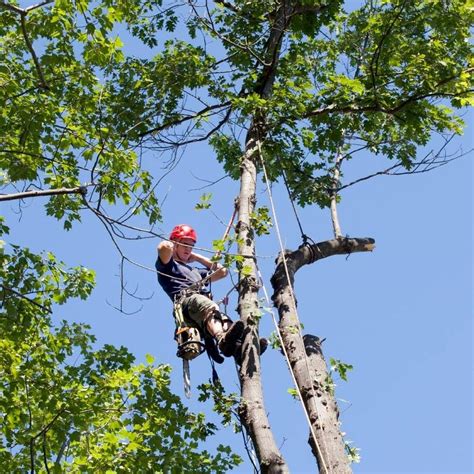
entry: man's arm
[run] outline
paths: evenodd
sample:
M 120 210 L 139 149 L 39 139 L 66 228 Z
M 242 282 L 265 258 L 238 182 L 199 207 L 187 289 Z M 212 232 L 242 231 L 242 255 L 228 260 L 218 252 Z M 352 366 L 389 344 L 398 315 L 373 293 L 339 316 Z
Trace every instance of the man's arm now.
M 210 277 L 210 281 L 213 282 L 223 278 L 227 276 L 228 272 L 227 268 L 226 268 L 219 264 L 211 261 L 210 259 L 199 254 L 192 252 L 190 256 L 190 262 L 194 261 L 199 263 L 203 265 L 212 271 L 212 276 Z
M 173 254 L 174 245 L 173 242 L 169 241 L 161 241 L 157 247 L 158 254 L 162 264 L 166 265 L 171 259 Z

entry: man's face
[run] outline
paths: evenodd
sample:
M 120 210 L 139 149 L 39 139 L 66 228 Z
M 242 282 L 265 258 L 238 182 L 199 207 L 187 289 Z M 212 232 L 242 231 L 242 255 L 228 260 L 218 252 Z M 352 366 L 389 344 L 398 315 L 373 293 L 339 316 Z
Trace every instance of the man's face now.
M 186 238 L 175 241 L 174 250 L 174 256 L 181 261 L 186 262 L 188 261 L 193 249 L 194 243 L 193 239 Z

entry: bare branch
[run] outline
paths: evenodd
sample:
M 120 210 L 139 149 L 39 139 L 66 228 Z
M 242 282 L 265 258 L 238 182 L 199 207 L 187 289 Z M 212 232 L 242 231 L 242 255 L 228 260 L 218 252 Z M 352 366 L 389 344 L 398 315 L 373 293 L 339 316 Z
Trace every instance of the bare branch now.
M 8 3 L 4 1 L 5 2 L 0 3 L 0 8 L 1 8 L 12 11 L 13 12 L 22 15 L 26 15 L 27 13 L 26 11 L 14 5 Z
M 229 177 L 229 174 L 226 174 L 219 178 L 215 180 L 208 180 L 201 178 L 200 178 L 192 173 L 191 173 L 194 178 L 200 181 L 209 183 L 200 187 L 194 188 L 189 189 L 189 191 L 199 191 L 209 187 L 211 187 L 223 180 Z
M 293 287 L 295 273 L 303 266 L 314 263 L 318 260 L 335 255 L 351 254 L 357 252 L 365 252 L 372 251 L 375 247 L 375 240 L 371 238 L 357 238 L 345 237 L 312 244 L 307 243 L 300 246 L 297 250 L 292 252 L 288 251 L 285 255 L 290 281 L 288 280 L 281 254 L 277 263 L 277 267 L 271 279 L 271 282 L 275 292 L 272 298 L 276 302 L 281 296 L 280 290 L 290 284 Z M 277 303 L 274 304 L 278 307 Z
M 232 110 L 233 109 L 229 108 L 226 113 L 223 119 L 220 120 L 218 124 L 213 127 L 209 132 L 202 136 L 185 140 L 179 140 L 175 141 L 167 140 L 162 140 L 162 144 L 163 143 L 171 145 L 176 148 L 188 145 L 189 144 L 195 143 L 207 140 L 224 125 L 227 123 L 231 114 Z
M 40 8 L 48 4 L 54 3 L 54 0 L 44 0 L 44 1 L 26 8 L 24 11 L 27 13 L 28 13 L 38 8 Z
M 62 188 L 45 190 L 29 191 L 20 193 L 10 194 L 6 194 L 0 195 L 0 202 L 3 201 L 17 200 L 22 199 L 34 197 L 47 196 L 67 194 L 76 194 L 87 195 L 87 186 L 93 186 L 93 184 L 89 184 L 73 188 Z
M 454 137 L 452 135 L 443 145 L 437 153 L 433 155 L 433 151 L 429 152 L 426 156 L 419 161 L 412 163 L 414 169 L 406 169 L 405 165 L 400 161 L 385 169 L 357 179 L 338 188 L 337 192 L 354 185 L 368 180 L 377 176 L 388 175 L 393 176 L 397 175 L 418 174 L 428 172 L 443 166 L 472 152 L 474 149 L 471 149 L 466 152 L 454 156 L 441 158 L 441 153 Z M 404 171 L 395 171 L 403 167 Z
M 168 121 L 161 125 L 140 133 L 138 137 L 142 138 L 148 135 L 157 133 L 161 131 L 181 124 L 187 121 L 189 121 L 205 115 L 211 111 L 221 108 L 229 107 L 231 104 L 230 100 L 226 102 L 221 104 L 216 104 L 208 106 L 192 115 L 182 116 L 173 120 Z

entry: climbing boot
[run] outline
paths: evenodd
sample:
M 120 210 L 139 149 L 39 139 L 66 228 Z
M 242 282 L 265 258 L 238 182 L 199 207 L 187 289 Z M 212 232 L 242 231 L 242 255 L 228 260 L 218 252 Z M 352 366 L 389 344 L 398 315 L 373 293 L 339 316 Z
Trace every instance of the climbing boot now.
M 228 330 L 219 341 L 218 345 L 221 352 L 225 357 L 231 357 L 234 353 L 236 348 L 236 344 L 242 334 L 244 330 L 244 323 L 239 320 L 232 324 Z
M 217 363 L 220 364 L 224 362 L 224 357 L 221 356 L 216 342 L 215 339 L 208 335 L 204 335 L 204 341 L 205 349 L 211 359 Z

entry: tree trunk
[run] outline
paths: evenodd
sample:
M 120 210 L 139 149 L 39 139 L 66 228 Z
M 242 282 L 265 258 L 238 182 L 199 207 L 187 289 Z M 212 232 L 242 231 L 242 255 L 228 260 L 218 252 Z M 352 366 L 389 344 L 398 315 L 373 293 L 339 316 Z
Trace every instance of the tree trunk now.
M 317 460 L 320 473 L 351 473 L 348 457 L 345 452 L 344 441 L 339 427 L 337 406 L 333 393 L 327 383 L 327 375 L 326 364 L 319 345 L 314 343 L 314 339 L 308 339 L 306 350 L 300 332 L 300 324 L 296 311 L 293 287 L 295 273 L 302 266 L 332 255 L 356 252 L 371 251 L 374 247 L 374 239 L 356 239 L 344 238 L 327 241 L 312 245 L 306 244 L 293 252 L 285 252 L 286 267 L 281 254 L 271 281 L 274 292 L 272 298 L 279 314 L 280 321 L 279 326 L 284 346 L 311 424 L 310 433 L 310 443 Z
M 318 464 L 320 473 L 332 472 L 344 474 L 352 472 L 348 456 L 345 449 L 345 444 L 340 429 L 339 412 L 330 381 L 326 363 L 321 348 L 321 342 L 316 336 L 306 335 L 303 338 L 305 350 L 310 370 L 309 375 L 312 385 L 314 396 L 314 402 L 318 418 L 315 424 L 317 428 L 315 433 L 316 443 L 311 432 L 308 441 Z
M 275 442 L 264 407 L 260 371 L 258 320 L 258 291 L 259 287 L 255 262 L 255 236 L 250 223 L 250 217 L 255 207 L 256 199 L 257 162 L 264 158 L 260 156 L 261 143 L 265 137 L 266 123 L 264 110 L 257 110 L 253 115 L 246 139 L 245 150 L 240 166 L 239 220 L 237 230 L 239 241 L 238 253 L 245 256 L 239 280 L 239 290 L 238 311 L 246 326 L 242 352 L 240 375 L 242 402 L 240 408 L 241 418 L 253 441 L 262 472 L 281 473 L 290 472 Z M 295 3 L 288 0 L 283 0 L 276 5 L 272 14 L 273 20 L 270 32 L 265 45 L 263 57 L 264 63 L 253 90 L 264 99 L 271 97 L 278 66 L 282 42 L 293 15 L 299 12 Z M 317 13 L 321 7 L 317 6 L 307 11 L 303 8 L 300 13 Z
M 254 257 L 255 253 L 255 236 L 250 224 L 250 216 L 254 209 L 257 172 L 255 163 L 256 137 L 255 127 L 252 127 L 247 140 L 246 151 L 241 164 L 241 183 L 239 201 L 239 220 L 237 226 L 237 232 L 239 240 L 239 254 L 245 256 L 239 281 L 239 291 L 238 310 L 241 319 L 246 325 L 242 350 L 240 377 L 242 401 L 239 409 L 241 418 L 252 439 L 262 472 L 281 473 L 290 472 L 277 446 L 271 430 L 264 404 L 261 380 L 261 370 L 259 353 L 258 310 L 258 291 L 259 287 Z
M 288 473 L 289 469 L 277 446 L 264 408 L 259 351 L 259 341 L 258 322 L 259 318 L 258 295 L 259 286 L 255 261 L 255 236 L 251 227 L 250 218 L 256 203 L 257 160 L 260 150 L 260 142 L 264 138 L 263 125 L 265 121 L 263 112 L 256 112 L 250 125 L 246 139 L 245 151 L 240 166 L 241 173 L 237 232 L 239 240 L 238 253 L 246 256 L 242 265 L 243 270 L 239 278 L 239 290 L 238 311 L 241 319 L 246 326 L 242 348 L 240 375 L 242 402 L 240 406 L 240 416 L 253 441 L 262 473 Z M 271 96 L 277 68 L 281 45 L 292 10 L 289 0 L 283 0 L 275 10 L 275 20 L 266 43 L 264 57 L 266 61 L 255 84 L 255 90 L 263 99 Z

